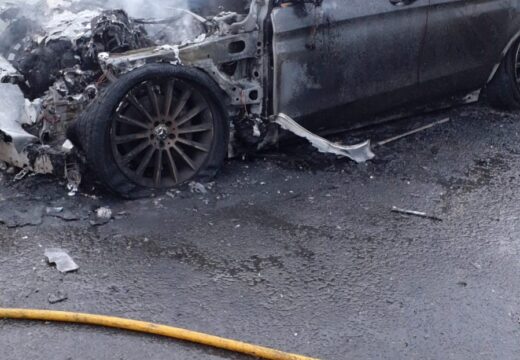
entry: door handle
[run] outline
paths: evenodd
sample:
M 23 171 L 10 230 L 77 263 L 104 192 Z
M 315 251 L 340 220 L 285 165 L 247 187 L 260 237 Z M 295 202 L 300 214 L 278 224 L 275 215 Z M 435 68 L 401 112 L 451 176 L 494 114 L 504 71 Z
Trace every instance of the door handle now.
M 406 6 L 411 4 L 415 2 L 417 0 L 389 0 L 392 5 L 397 6 Z

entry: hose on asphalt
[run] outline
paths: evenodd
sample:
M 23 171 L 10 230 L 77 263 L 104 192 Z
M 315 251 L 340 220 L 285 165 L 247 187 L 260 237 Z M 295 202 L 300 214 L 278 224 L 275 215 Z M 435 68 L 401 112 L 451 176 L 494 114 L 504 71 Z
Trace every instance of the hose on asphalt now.
M 140 321 L 116 317 L 81 313 L 57 311 L 28 309 L 14 309 L 0 308 L 0 319 L 9 319 L 72 323 L 108 327 L 162 336 L 195 343 L 269 360 L 319 360 L 312 358 L 295 354 L 287 353 L 273 349 L 215 336 L 180 328 Z

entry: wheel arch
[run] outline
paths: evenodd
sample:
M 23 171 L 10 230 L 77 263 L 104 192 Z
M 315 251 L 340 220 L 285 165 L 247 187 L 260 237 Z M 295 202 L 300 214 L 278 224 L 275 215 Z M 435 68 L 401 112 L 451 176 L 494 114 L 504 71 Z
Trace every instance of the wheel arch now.
M 497 73 L 503 61 L 511 49 L 514 44 L 520 39 L 520 30 L 518 30 L 510 39 L 504 48 L 500 55 L 500 58 L 498 62 L 494 65 L 492 70 L 489 76 L 486 84 L 488 84 L 493 80 Z
M 231 100 L 229 96 L 225 91 L 218 83 L 217 79 L 214 78 L 206 69 L 192 65 L 177 64 L 173 64 L 164 62 L 159 62 L 157 63 L 152 63 L 143 65 L 143 67 L 158 65 L 167 65 L 175 67 L 179 67 L 193 73 L 195 78 L 199 78 L 200 82 L 207 87 L 212 98 L 222 115 L 229 123 L 230 119 L 230 104 Z

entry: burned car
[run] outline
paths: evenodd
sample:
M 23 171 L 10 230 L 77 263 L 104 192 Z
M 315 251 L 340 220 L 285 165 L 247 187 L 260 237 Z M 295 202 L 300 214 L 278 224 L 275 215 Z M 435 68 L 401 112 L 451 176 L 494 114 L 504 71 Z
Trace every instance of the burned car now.
M 255 0 L 232 2 L 234 9 L 203 16 L 186 9 L 168 19 L 134 19 L 119 11 L 83 10 L 61 30 L 46 31 L 45 38 L 29 42 L 16 31 L 9 32 L 10 40 L 0 44 L 0 49 L 7 60 L 0 61 L 3 106 L 15 111 L 0 118 L 0 158 L 17 166 L 44 173 L 68 171 L 70 164 L 84 159 L 89 167 L 108 188 L 120 194 L 130 194 L 144 188 L 169 188 L 193 179 L 214 177 L 227 155 L 239 149 L 261 149 L 279 141 L 280 128 L 306 138 L 321 151 L 346 156 L 359 162 L 373 158 L 369 142 L 350 146 L 334 144 L 310 132 L 329 132 L 333 129 L 350 128 L 422 110 L 475 101 L 483 94 L 494 104 L 510 108 L 520 108 L 520 4 L 505 0 L 487 0 L 470 3 L 456 0 L 394 0 L 378 1 L 356 0 Z M 89 31 L 78 30 L 74 25 L 83 16 Z M 9 25 L 30 28 L 32 24 L 13 22 Z

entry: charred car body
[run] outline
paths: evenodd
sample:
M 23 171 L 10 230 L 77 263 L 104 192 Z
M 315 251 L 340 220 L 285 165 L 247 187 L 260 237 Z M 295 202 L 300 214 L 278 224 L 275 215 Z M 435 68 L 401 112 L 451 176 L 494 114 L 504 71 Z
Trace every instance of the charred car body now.
M 485 0 L 470 2 L 459 0 L 390 0 L 380 1 L 350 0 L 348 4 L 337 0 L 253 0 L 233 3 L 240 10 L 203 17 L 187 10 L 164 20 L 131 19 L 122 11 L 104 11 L 92 14 L 90 9 L 75 14 L 90 26 L 86 34 L 69 23 L 63 30 L 48 32 L 46 37 L 27 46 L 25 38 L 8 28 L 9 45 L 0 48 L 7 60 L 0 61 L 0 74 L 4 106 L 16 103 L 17 114 L 4 114 L 0 120 L 0 158 L 17 166 L 39 172 L 59 172 L 84 156 L 89 166 L 109 188 L 121 194 L 129 194 L 144 188 L 170 187 L 196 178 L 214 176 L 228 153 L 239 147 L 258 149 L 277 142 L 279 126 L 308 139 L 320 149 L 363 161 L 372 158 L 368 143 L 351 146 L 336 146 L 300 127 L 320 132 L 352 127 L 421 109 L 477 101 L 482 90 L 494 104 L 514 108 L 520 108 L 520 3 L 506 0 Z M 77 147 L 63 146 L 68 137 Z M 39 69 L 42 57 L 47 68 Z M 11 27 L 24 25 L 11 22 Z

